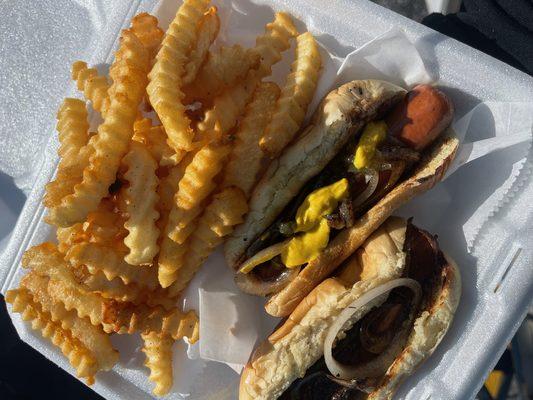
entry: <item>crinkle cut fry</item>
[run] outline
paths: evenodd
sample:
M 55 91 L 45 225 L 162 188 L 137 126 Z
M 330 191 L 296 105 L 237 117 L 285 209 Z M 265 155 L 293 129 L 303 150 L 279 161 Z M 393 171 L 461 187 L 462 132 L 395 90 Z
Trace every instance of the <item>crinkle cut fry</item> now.
M 134 122 L 134 134 L 132 140 L 142 143 L 145 145 L 159 165 L 171 167 L 177 165 L 181 160 L 185 154 L 185 151 L 181 152 L 178 154 L 168 145 L 166 133 L 162 125 L 152 126 L 152 121 L 148 118 L 142 118 Z
M 108 194 L 108 188 L 115 180 L 121 159 L 127 151 L 129 143 L 133 134 L 133 125 L 146 83 L 146 73 L 149 66 L 149 58 L 146 50 L 133 33 L 126 30 L 122 32 L 121 43 L 110 71 L 113 83 L 109 90 L 110 106 L 103 123 L 98 129 L 98 133 L 90 138 L 89 144 L 94 148 L 94 153 L 91 155 L 89 165 L 84 169 L 82 181 L 74 187 L 74 192 L 62 199 L 61 204 L 50 209 L 49 221 L 55 225 L 65 227 L 84 220 L 89 212 L 96 209 L 101 200 Z
M 148 332 L 141 334 L 144 344 L 142 350 L 146 355 L 145 365 L 150 371 L 149 380 L 154 382 L 155 386 L 152 391 L 155 396 L 163 396 L 169 392 L 173 383 L 172 352 L 172 348 L 174 341 L 170 335 L 156 332 Z
M 272 158 L 276 158 L 287 144 L 293 139 L 304 121 L 308 106 L 312 99 L 317 85 L 321 66 L 321 58 L 316 41 L 311 33 L 307 32 L 297 37 L 296 54 L 296 59 L 292 65 L 291 72 L 287 77 L 287 81 L 276 104 L 276 109 L 260 143 L 262 150 Z
M 255 90 L 252 100 L 246 107 L 245 114 L 242 119 L 235 134 L 235 141 L 227 164 L 224 171 L 224 186 L 235 186 L 240 188 L 248 198 L 259 176 L 263 164 L 263 153 L 259 146 L 259 141 L 263 134 L 265 128 L 271 119 L 275 105 L 280 93 L 279 87 L 274 82 L 262 82 Z
M 259 66 L 258 73 L 259 77 L 269 76 L 272 72 L 271 67 L 276 63 L 281 60 L 281 52 L 289 49 L 290 45 L 289 40 L 297 35 L 297 31 L 292 22 L 291 18 L 287 13 L 277 12 L 273 21 L 267 24 L 265 28 L 265 33 L 257 37 L 256 41 L 256 45 L 252 50 L 258 53 L 261 61 Z
M 75 185 L 79 183 L 82 178 L 83 170 L 88 163 L 93 149 L 87 145 L 89 138 L 89 124 L 87 119 L 88 115 L 85 102 L 78 99 L 66 98 L 63 102 L 58 111 L 57 118 L 57 128 L 60 145 L 58 152 L 60 157 L 60 161 L 55 179 L 46 185 L 46 193 L 43 202 L 46 207 L 53 207 L 58 205 L 65 196 L 73 193 Z
M 176 207 L 172 209 L 169 218 L 169 224 L 172 229 L 168 234 L 170 238 L 180 244 L 184 243 L 190 233 L 188 230 L 188 224 L 198 216 L 201 211 L 201 207 L 202 203 L 215 187 L 214 179 L 218 174 L 222 168 L 225 159 L 229 153 L 229 146 L 225 144 L 210 143 L 199 150 L 194 156 L 191 162 L 187 167 L 183 176 L 179 183 L 178 190 L 175 197 Z
M 154 57 L 160 45 L 165 32 L 158 26 L 158 21 L 156 17 L 145 12 L 143 12 L 132 18 L 131 25 L 131 30 L 137 37 L 150 54 L 150 60 Z
M 28 290 L 31 295 L 34 302 L 40 304 L 41 308 L 51 316 L 51 320 L 61 325 L 62 328 L 69 331 L 73 337 L 82 342 L 88 351 L 93 355 L 97 362 L 99 370 L 109 370 L 115 365 L 118 360 L 118 352 L 113 347 L 111 343 L 110 338 L 100 327 L 92 325 L 87 319 L 78 317 L 75 312 L 66 310 L 64 306 L 58 302 L 54 302 L 48 293 L 48 277 L 38 275 L 35 271 L 31 271 L 22 278 L 20 287 Z
M 214 195 L 212 200 L 200 218 L 196 229 L 189 239 L 186 254 L 184 258 L 183 266 L 179 271 L 176 281 L 170 286 L 169 291 L 171 295 L 176 296 L 183 290 L 207 258 L 216 247 L 223 242 L 224 237 L 231 233 L 234 226 L 242 222 L 243 218 L 248 209 L 246 198 L 244 194 L 239 188 L 233 187 L 229 187 Z
M 72 79 L 76 81 L 78 90 L 82 91 L 86 99 L 91 102 L 93 109 L 97 111 L 105 118 L 110 104 L 108 92 L 110 85 L 106 76 L 100 75 L 95 68 L 89 68 L 85 62 L 81 61 L 75 61 L 72 66 Z
M 25 289 L 14 289 L 8 291 L 5 298 L 6 302 L 12 304 L 13 312 L 20 313 L 23 320 L 31 323 L 32 329 L 39 331 L 43 337 L 49 339 L 53 344 L 57 346 L 75 369 L 78 377 L 86 379 L 89 386 L 95 382 L 94 376 L 98 371 L 98 364 L 94 356 L 86 349 L 80 341 L 72 337 L 69 331 L 61 327 L 59 323 L 53 322 L 50 314 L 43 312 L 39 304 L 34 302 L 30 293 Z
M 206 100 L 211 99 L 219 95 L 225 90 L 235 85 L 240 78 L 244 78 L 249 70 L 257 69 L 260 61 L 260 54 L 250 49 L 245 49 L 241 46 L 237 44 L 231 46 L 222 46 L 216 50 L 209 52 L 206 61 L 200 69 L 194 81 L 183 88 L 186 95 L 186 101 L 190 103 L 196 100 Z
M 158 197 L 157 193 L 158 179 L 156 175 L 157 163 L 152 157 L 149 151 L 140 143 L 132 141 L 130 145 L 130 150 L 122 160 L 127 169 L 123 176 L 129 184 L 121 190 L 120 195 L 123 199 L 128 217 L 124 225 L 129 234 L 124 238 L 124 244 L 129 248 L 129 253 L 125 256 L 125 260 L 128 264 L 135 265 L 150 264 L 159 250 L 157 242 L 159 235 L 159 229 L 156 224 L 159 214 L 156 208 Z
M 219 163 L 205 160 L 207 155 L 214 154 L 212 150 L 213 144 L 209 144 L 198 152 L 187 169 L 184 176 L 180 182 L 176 198 L 176 207 L 172 209 L 165 233 L 181 247 L 171 243 L 165 238 L 161 244 L 161 251 L 159 257 L 159 282 L 163 287 L 167 287 L 178 278 L 183 265 L 187 239 L 196 227 L 195 221 L 201 212 L 201 203 L 215 187 L 212 180 L 220 171 L 212 167 L 221 165 L 230 149 L 226 146 L 225 154 L 220 153 Z M 264 35 L 257 37 L 256 51 L 263 57 L 258 71 L 250 71 L 244 81 L 238 84 L 215 99 L 215 103 L 212 109 L 208 110 L 204 120 L 198 127 L 202 137 L 209 140 L 226 140 L 225 136 L 235 127 L 254 91 L 261 77 L 270 74 L 272 65 L 281 59 L 281 52 L 290 47 L 289 39 L 297 33 L 289 17 L 282 13 L 277 13 L 274 22 L 267 24 Z M 213 178 L 202 179 L 203 174 Z
M 198 129 L 203 136 L 215 140 L 220 139 L 229 133 L 231 129 L 235 127 L 247 104 L 251 98 L 259 81 L 263 78 L 271 74 L 273 65 L 281 59 L 281 53 L 290 47 L 289 40 L 297 33 L 289 16 L 284 13 L 276 13 L 274 21 L 266 25 L 265 33 L 257 37 L 255 46 L 251 51 L 260 55 L 260 63 L 257 70 L 250 70 L 242 82 L 237 84 L 217 97 L 212 108 L 205 113 L 204 121 L 198 124 Z
M 183 262 L 182 257 L 186 251 L 185 243 L 188 237 L 195 229 L 197 218 L 200 214 L 205 200 L 216 186 L 214 179 L 219 173 L 230 150 L 228 145 L 219 145 L 215 143 L 211 143 L 200 149 L 186 168 L 183 176 L 179 183 L 178 190 L 175 197 L 175 203 L 169 215 L 165 235 L 161 244 L 161 251 L 159 255 L 159 266 L 158 275 L 161 286 L 167 287 L 175 281 Z M 176 242 L 177 244 L 170 243 L 170 240 Z
M 150 81 L 147 88 L 148 97 L 152 106 L 157 113 L 167 133 L 170 146 L 178 152 L 184 150 L 192 150 L 194 134 L 190 126 L 190 120 L 185 114 L 185 108 L 182 102 L 184 96 L 181 87 L 187 56 L 197 41 L 197 25 L 207 9 L 210 0 L 184 0 L 164 37 L 154 65 L 149 75 Z
M 109 299 L 105 299 L 97 294 L 85 291 L 82 285 L 77 281 L 73 272 L 52 243 L 44 243 L 28 250 L 24 255 L 22 261 L 23 267 L 28 268 L 43 276 L 49 277 L 48 292 L 51 298 L 56 302 L 61 302 L 67 310 L 75 310 L 80 318 L 88 317 L 93 325 L 102 325 L 105 332 L 130 333 L 140 330 L 162 331 L 163 327 L 175 338 L 180 339 L 182 334 L 190 335 L 194 332 L 187 331 L 183 333 L 183 328 L 180 324 L 181 319 L 186 319 L 180 311 L 174 308 L 169 311 L 160 306 L 151 307 L 145 304 L 136 305 L 128 302 L 119 302 Z
M 112 280 L 118 277 L 126 284 L 134 283 L 141 287 L 144 287 L 153 290 L 158 287 L 157 272 L 154 268 L 141 268 L 130 265 L 124 261 L 124 253 L 115 251 L 115 249 L 93 243 L 84 242 L 73 245 L 67 252 L 65 257 L 72 265 L 76 266 L 85 265 L 91 274 L 96 274 L 99 270 L 105 275 L 108 280 Z
M 182 85 L 185 86 L 193 82 L 197 75 L 200 68 L 206 59 L 208 52 L 210 46 L 216 38 L 218 34 L 220 26 L 220 21 L 217 12 L 217 8 L 213 6 L 209 9 L 199 21 L 197 29 L 197 40 L 195 48 L 191 51 L 188 62 L 185 66 L 185 73 L 183 77 Z
M 128 232 L 123 226 L 125 221 L 124 216 L 120 213 L 116 212 L 116 201 L 105 197 L 100 203 L 97 209 L 89 214 L 83 223 L 78 223 L 66 228 L 57 228 L 58 250 L 65 255 L 71 247 L 77 244 L 88 242 L 112 248 L 118 253 L 127 253 L 127 248 L 122 241 Z
M 167 309 L 172 309 L 176 303 L 176 299 L 169 296 L 168 292 L 164 289 L 160 288 L 153 290 L 138 285 L 134 283 L 126 284 L 118 277 L 108 280 L 102 271 L 92 271 L 95 273 L 91 274 L 84 265 L 80 265 L 72 269 L 77 282 L 81 284 L 85 290 L 98 294 L 107 299 L 111 299 L 122 302 L 130 302 L 136 305 L 143 304 L 150 306 L 156 306 L 160 305 Z

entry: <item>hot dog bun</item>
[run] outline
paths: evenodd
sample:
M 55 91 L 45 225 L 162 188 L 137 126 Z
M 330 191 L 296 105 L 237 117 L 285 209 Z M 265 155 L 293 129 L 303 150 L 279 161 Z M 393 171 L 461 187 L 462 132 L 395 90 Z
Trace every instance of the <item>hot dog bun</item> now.
M 414 174 L 391 191 L 364 215 L 358 219 L 353 227 L 343 230 L 330 242 L 328 246 L 316 259 L 312 261 L 284 288 L 269 299 L 265 306 L 266 311 L 271 315 L 281 317 L 289 315 L 305 296 L 319 283 L 327 277 L 345 260 L 398 208 L 416 196 L 432 188 L 436 183 L 442 179 L 455 156 L 459 140 L 452 136 L 444 136 L 435 143 L 431 150 L 421 162 L 418 169 Z
M 335 318 L 342 310 L 367 291 L 383 283 L 401 276 L 405 267 L 405 254 L 401 250 L 405 236 L 405 220 L 389 219 L 376 231 L 367 240 L 354 256 L 361 265 L 363 276 L 368 277 L 348 286 L 343 278 L 329 278 L 316 287 L 298 306 L 283 325 L 276 330 L 268 339 L 260 345 L 243 371 L 240 384 L 239 400 L 277 399 L 294 380 L 304 375 L 306 370 L 322 356 L 324 339 L 327 331 Z M 456 264 L 447 257 L 447 265 L 443 267 L 444 283 L 435 290 L 429 306 L 415 320 L 414 327 L 403 350 L 394 361 L 376 388 L 367 398 L 371 399 L 389 399 L 402 381 L 422 362 L 430 356 L 446 332 L 451 322 L 459 300 L 461 284 Z M 358 310 L 358 314 L 366 314 L 371 308 L 380 304 L 378 299 Z
M 307 181 L 321 171 L 346 143 L 350 137 L 368 121 L 373 119 L 384 105 L 398 101 L 406 94 L 405 90 L 390 83 L 376 80 L 365 80 L 361 81 L 353 81 L 343 85 L 329 93 L 322 102 L 311 125 L 293 145 L 287 148 L 281 157 L 272 163 L 256 187 L 249 202 L 249 211 L 244 223 L 238 226 L 226 241 L 224 250 L 227 264 L 236 270 L 246 249 L 256 237 L 272 224 L 278 215 L 296 194 L 297 195 Z
M 405 266 L 405 256 L 401 250 L 405 238 L 406 224 L 404 220 L 393 219 L 386 223 L 373 233 L 355 257 L 361 260 L 363 271 L 374 278 L 356 283 L 352 287 L 346 286 L 340 279 L 334 278 L 327 279 L 315 288 L 296 308 L 284 324 L 280 327 L 262 344 L 258 348 L 245 368 L 241 377 L 240 392 L 239 399 L 274 399 L 280 396 L 293 380 L 303 375 L 308 368 L 322 356 L 322 349 L 325 333 L 324 324 L 329 324 L 336 315 L 343 309 L 366 291 L 384 282 L 401 276 Z M 390 231 L 394 231 L 394 240 Z

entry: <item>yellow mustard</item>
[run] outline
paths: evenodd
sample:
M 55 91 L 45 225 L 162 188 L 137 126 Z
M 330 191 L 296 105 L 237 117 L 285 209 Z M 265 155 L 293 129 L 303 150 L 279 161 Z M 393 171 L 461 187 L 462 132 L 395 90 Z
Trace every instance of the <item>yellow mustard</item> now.
M 321 250 L 327 246 L 329 239 L 330 228 L 324 216 L 334 211 L 337 207 L 339 202 L 348 197 L 348 180 L 344 178 L 332 184 L 318 189 L 308 195 L 298 209 L 296 215 L 296 232 L 305 232 L 292 238 L 284 248 L 281 254 L 282 261 L 286 267 L 291 268 L 307 263 L 317 257 Z
M 383 121 L 378 121 L 376 122 L 369 122 L 365 127 L 357 145 L 354 160 L 354 165 L 358 170 L 369 166 L 375 154 L 376 147 L 385 140 L 387 132 L 387 124 Z
M 344 178 L 334 183 L 318 189 L 308 195 L 298 209 L 296 215 L 296 231 L 303 232 L 313 229 L 322 220 L 324 216 L 332 212 L 336 209 L 339 202 L 347 197 L 348 193 L 348 180 Z
M 281 259 L 284 265 L 288 268 L 292 268 L 309 262 L 316 258 L 320 252 L 322 250 L 327 246 L 329 239 L 330 228 L 325 218 L 321 218 L 319 222 L 310 230 L 293 238 L 283 250 L 281 254 Z

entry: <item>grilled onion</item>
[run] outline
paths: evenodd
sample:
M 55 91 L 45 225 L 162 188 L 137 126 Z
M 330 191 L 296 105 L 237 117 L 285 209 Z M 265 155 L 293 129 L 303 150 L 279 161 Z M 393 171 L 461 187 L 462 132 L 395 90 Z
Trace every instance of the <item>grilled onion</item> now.
M 360 366 L 351 366 L 342 364 L 335 360 L 332 353 L 333 346 L 338 334 L 344 327 L 347 321 L 354 323 L 358 321 L 351 320 L 353 315 L 364 306 L 382 296 L 386 295 L 392 290 L 398 287 L 405 286 L 412 290 L 414 295 L 413 300 L 413 304 L 418 304 L 422 294 L 422 290 L 420 285 L 417 281 L 407 278 L 400 278 L 388 282 L 374 288 L 365 293 L 357 299 L 341 312 L 327 332 L 324 344 L 324 358 L 327 367 L 334 377 L 349 380 L 373 376 L 380 372 L 381 368 L 375 367 L 376 371 L 368 371 L 367 375 L 362 377 L 362 373 L 365 368 Z M 396 349 L 391 349 L 391 353 L 396 352 Z M 400 332 L 403 337 L 405 332 Z M 363 318 L 362 314 L 359 319 Z

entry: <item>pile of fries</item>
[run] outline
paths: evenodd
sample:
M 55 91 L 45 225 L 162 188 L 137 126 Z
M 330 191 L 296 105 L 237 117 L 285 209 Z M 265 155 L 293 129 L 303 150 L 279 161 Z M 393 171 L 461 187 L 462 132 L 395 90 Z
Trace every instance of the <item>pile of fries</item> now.
M 71 73 L 84 99 L 65 98 L 58 112 L 59 152 L 60 159 L 55 180 L 47 184 L 44 204 L 49 209 L 46 221 L 57 228 L 57 243 L 43 243 L 26 251 L 22 265 L 29 270 L 20 283 L 20 288 L 7 292 L 6 299 L 36 329 L 58 346 L 82 378 L 91 384 L 98 371 L 112 369 L 120 356 L 110 343 L 109 334 L 141 333 L 151 380 L 155 383 L 154 394 L 163 395 L 173 387 L 172 347 L 175 340 L 186 338 L 190 344 L 198 340 L 198 318 L 194 311 L 185 312 L 177 307 L 179 297 L 209 255 L 242 220 L 247 211 L 247 199 L 270 159 L 275 158 L 299 131 L 316 88 L 321 64 L 317 43 L 309 32 L 299 34 L 287 13 L 277 13 L 251 49 L 215 44 L 220 25 L 217 9 L 206 0 L 185 0 L 166 33 L 158 27 L 157 18 L 145 13 L 135 16 L 129 29 L 124 30 L 107 78 L 83 62 L 74 63 Z M 283 88 L 266 80 L 291 43 L 295 41 L 295 58 Z M 88 119 L 92 112 L 100 114 L 103 121 L 95 132 L 90 132 Z

